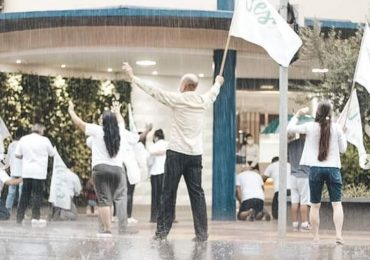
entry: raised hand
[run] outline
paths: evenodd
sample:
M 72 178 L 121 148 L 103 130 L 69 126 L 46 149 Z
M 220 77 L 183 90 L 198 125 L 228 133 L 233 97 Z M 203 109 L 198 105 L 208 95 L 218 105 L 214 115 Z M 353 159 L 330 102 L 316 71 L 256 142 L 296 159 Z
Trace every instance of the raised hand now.
M 217 77 L 216 75 L 215 82 L 216 82 L 220 84 L 221 85 L 223 85 L 224 81 L 224 77 L 219 75 Z
M 68 108 L 68 112 L 74 112 L 74 105 L 72 101 L 71 100 L 67 103 L 69 104 Z
M 123 72 L 124 76 L 124 80 L 129 81 L 127 82 L 132 82 L 132 81 L 134 77 L 134 73 L 132 68 L 128 63 L 124 63 L 122 67 Z

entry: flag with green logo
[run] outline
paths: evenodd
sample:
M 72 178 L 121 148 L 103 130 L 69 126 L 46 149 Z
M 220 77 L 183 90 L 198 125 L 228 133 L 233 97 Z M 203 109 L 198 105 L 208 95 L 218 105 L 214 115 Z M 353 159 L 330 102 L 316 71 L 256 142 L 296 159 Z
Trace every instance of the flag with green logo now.
M 357 148 L 359 156 L 359 163 L 361 168 L 366 169 L 370 169 L 370 163 L 368 159 L 369 157 L 366 152 L 363 140 L 363 133 L 361 117 L 359 104 L 356 89 L 352 93 L 352 97 L 350 98 L 338 119 L 338 123 L 346 128 L 345 134 L 348 142 L 352 144 Z
M 301 46 L 302 45 L 302 41 L 299 37 L 279 14 L 269 2 L 265 0 L 239 0 L 236 4 L 229 35 L 241 38 L 247 41 L 251 42 L 264 48 L 271 57 L 279 64 L 285 67 L 288 67 L 292 59 Z
M 369 28 L 368 24 L 366 24 L 364 32 L 361 46 L 357 64 L 356 72 L 354 77 L 354 81 L 358 83 L 367 89 L 367 90 L 370 94 L 370 35 Z

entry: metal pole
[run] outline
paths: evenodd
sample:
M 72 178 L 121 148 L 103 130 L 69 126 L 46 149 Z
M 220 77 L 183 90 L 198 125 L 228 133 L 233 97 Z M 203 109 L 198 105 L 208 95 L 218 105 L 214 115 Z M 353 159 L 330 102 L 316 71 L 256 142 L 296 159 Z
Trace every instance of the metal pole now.
M 287 220 L 287 195 L 286 191 L 287 187 L 287 134 L 286 130 L 288 122 L 288 68 L 280 66 L 279 73 L 279 90 L 280 94 L 279 117 L 279 126 L 280 130 L 279 135 L 279 194 L 278 199 L 279 203 L 278 214 L 279 215 L 278 222 L 278 234 L 279 238 L 283 238 L 286 236 Z M 280 0 L 280 12 L 281 16 L 285 19 L 287 18 L 287 10 L 288 0 Z

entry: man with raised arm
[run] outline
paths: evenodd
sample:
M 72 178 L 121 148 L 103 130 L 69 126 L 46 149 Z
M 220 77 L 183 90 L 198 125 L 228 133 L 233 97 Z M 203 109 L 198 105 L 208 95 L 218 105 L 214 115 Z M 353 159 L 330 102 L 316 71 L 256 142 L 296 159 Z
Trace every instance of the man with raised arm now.
M 170 92 L 166 91 L 146 85 L 144 82 L 134 75 L 133 70 L 127 62 L 123 67 L 124 78 L 148 94 L 161 103 L 171 108 L 173 112 L 170 135 L 169 148 L 166 155 L 165 170 L 163 184 L 163 192 L 161 198 L 161 203 L 157 223 L 157 228 L 154 239 L 159 240 L 165 240 L 170 231 L 174 217 L 177 189 L 181 177 L 183 174 L 188 190 L 192 209 L 195 232 L 196 236 L 192 241 L 201 242 L 208 240 L 207 212 L 204 193 L 201 183 L 203 143 L 202 132 L 205 112 L 213 103 L 216 99 L 224 80 L 222 76 L 217 76 L 214 84 L 207 93 L 201 94 L 195 92 L 199 81 L 196 75 L 192 74 L 186 74 L 181 78 L 179 92 Z

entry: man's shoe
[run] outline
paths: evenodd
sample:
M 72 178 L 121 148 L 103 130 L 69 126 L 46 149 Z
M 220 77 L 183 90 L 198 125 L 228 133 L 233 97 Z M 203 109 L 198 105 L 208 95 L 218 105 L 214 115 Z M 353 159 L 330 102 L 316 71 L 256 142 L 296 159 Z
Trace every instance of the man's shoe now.
M 206 242 L 207 240 L 207 238 L 204 238 L 196 236 L 197 237 L 195 237 L 191 240 L 194 242 Z
M 156 234 L 152 237 L 153 240 L 161 242 L 167 241 L 167 236 Z
M 262 220 L 263 216 L 264 218 L 264 214 L 261 210 L 261 212 L 258 212 L 256 215 L 255 219 L 258 220 Z
M 254 209 L 250 209 L 249 211 L 250 213 L 246 220 L 249 221 L 254 221 L 256 216 L 254 215 L 256 215 Z

